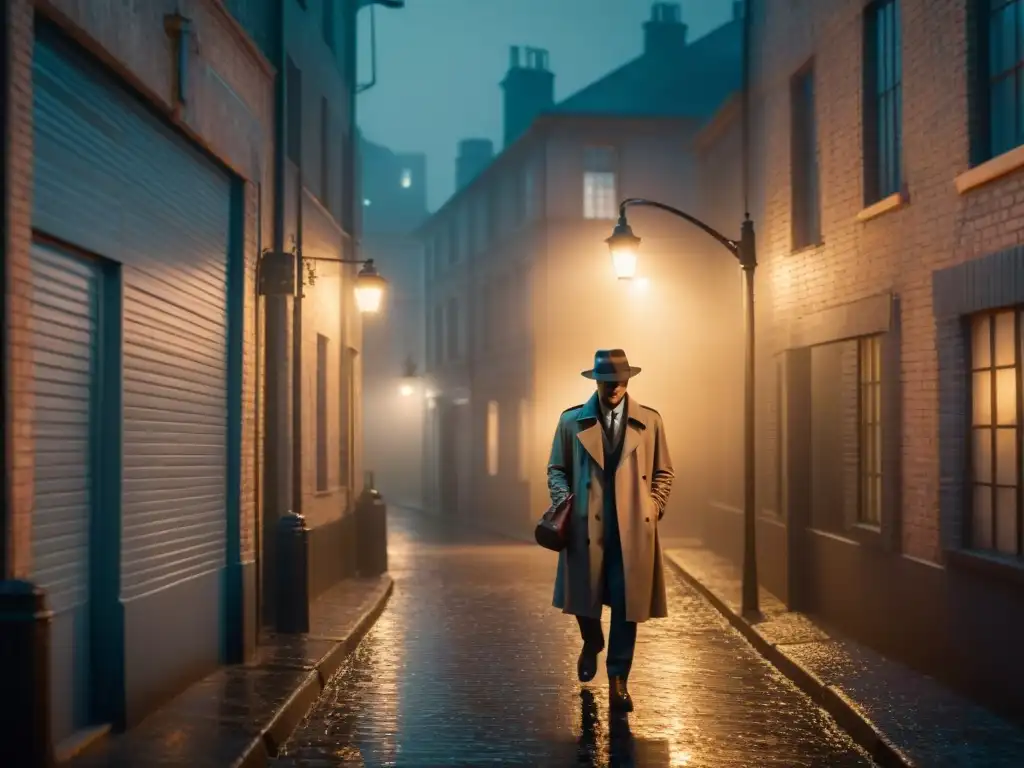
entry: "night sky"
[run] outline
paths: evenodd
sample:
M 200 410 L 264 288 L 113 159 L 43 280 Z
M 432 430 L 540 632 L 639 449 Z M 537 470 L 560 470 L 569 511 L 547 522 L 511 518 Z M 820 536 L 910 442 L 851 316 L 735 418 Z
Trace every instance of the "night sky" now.
M 555 74 L 556 100 L 560 100 L 639 54 L 642 48 L 642 24 L 650 15 L 651 0 L 409 0 L 402 11 L 377 7 L 377 85 L 358 97 L 359 123 L 367 138 L 399 151 L 422 151 L 428 154 L 429 205 L 436 210 L 453 191 L 456 144 L 462 137 L 488 137 L 500 148 L 502 129 L 500 82 L 507 70 L 509 45 L 542 47 L 550 50 L 550 65 Z M 682 12 L 691 40 L 731 18 L 732 0 L 681 0 Z M 365 82 L 370 77 L 369 8 L 360 12 L 360 79 Z

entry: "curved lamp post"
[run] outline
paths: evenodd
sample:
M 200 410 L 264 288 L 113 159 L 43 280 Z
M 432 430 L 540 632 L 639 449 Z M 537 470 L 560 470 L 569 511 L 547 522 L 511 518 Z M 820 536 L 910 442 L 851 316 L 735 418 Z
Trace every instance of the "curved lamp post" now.
M 611 253 L 613 268 L 618 279 L 627 280 L 635 276 L 641 239 L 633 234 L 626 215 L 626 208 L 634 206 L 653 207 L 667 212 L 687 221 L 705 232 L 718 242 L 738 261 L 744 276 L 745 351 L 744 504 L 744 553 L 742 573 L 742 609 L 745 614 L 755 614 L 759 611 L 756 547 L 754 416 L 755 411 L 754 302 L 754 277 L 757 264 L 754 226 L 748 214 L 742 224 L 740 240 L 728 238 L 693 216 L 666 204 L 640 198 L 629 198 L 620 203 L 618 220 L 612 235 L 606 241 Z

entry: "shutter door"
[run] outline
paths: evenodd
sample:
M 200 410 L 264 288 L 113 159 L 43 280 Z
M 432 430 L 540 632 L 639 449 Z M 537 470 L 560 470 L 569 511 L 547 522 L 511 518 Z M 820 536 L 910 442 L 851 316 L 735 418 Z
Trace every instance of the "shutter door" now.
M 227 278 L 232 178 L 94 63 L 44 27 L 35 43 L 34 70 L 36 179 L 33 226 L 121 264 L 123 323 L 123 451 L 121 593 L 131 620 L 132 601 L 151 598 L 170 601 L 136 614 L 159 619 L 159 626 L 150 626 L 151 653 L 165 656 L 184 673 L 217 658 L 220 626 L 210 615 L 211 601 L 221 601 L 219 579 L 210 575 L 224 566 L 226 541 L 227 427 Z M 190 599 L 175 599 L 167 588 L 192 582 Z M 154 670 L 144 668 L 154 690 L 160 687 L 154 676 L 174 677 L 176 669 Z M 207 576 L 201 588 L 194 586 L 199 576 Z
M 54 738 L 61 740 L 88 723 L 90 631 L 89 596 L 90 525 L 93 485 L 93 384 L 96 361 L 98 276 L 94 264 L 47 249 L 32 247 L 34 353 L 33 351 L 35 483 L 33 526 L 33 580 L 47 590 L 53 617 L 51 667 Z

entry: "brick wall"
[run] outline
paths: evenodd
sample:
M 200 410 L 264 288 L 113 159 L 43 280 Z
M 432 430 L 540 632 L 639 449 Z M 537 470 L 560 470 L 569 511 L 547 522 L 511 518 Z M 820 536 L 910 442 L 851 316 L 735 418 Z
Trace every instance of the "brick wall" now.
M 940 556 L 939 490 L 939 423 L 937 339 L 932 303 L 932 272 L 1020 243 L 1024 227 L 1024 172 L 1012 173 L 959 195 L 954 180 L 971 166 L 968 127 L 968 4 L 952 0 L 901 0 L 903 45 L 903 155 L 908 203 L 866 222 L 856 218 L 863 206 L 861 104 L 862 100 L 862 0 L 766 0 L 758 32 L 757 95 L 765 100 L 764 120 L 756 129 L 762 131 L 765 215 L 760 223 L 763 285 L 774 304 L 772 349 L 763 350 L 764 355 L 778 350 L 781 331 L 806 314 L 891 290 L 901 298 L 902 461 L 901 548 L 908 555 L 936 561 Z M 823 246 L 795 253 L 790 250 L 789 121 L 788 78 L 813 55 L 815 63 L 822 211 Z M 943 446 L 941 450 L 960 451 L 960 446 Z
M 185 108 L 174 108 L 172 43 L 165 30 L 164 17 L 178 7 L 172 0 L 127 4 L 114 0 L 53 0 L 37 4 L 41 10 L 99 58 L 177 126 L 245 180 L 245 295 L 244 312 L 241 546 L 243 562 L 254 559 L 254 524 L 258 500 L 256 426 L 256 323 L 259 303 L 255 295 L 255 268 L 258 244 L 269 245 L 272 231 L 271 165 L 273 132 L 273 70 L 217 0 L 202 0 L 189 5 L 194 30 Z M 31 239 L 32 93 L 33 2 L 16 0 L 8 4 L 13 47 L 11 79 L 9 175 L 11 194 L 7 203 L 8 233 L 10 364 L 7 386 L 12 398 L 8 416 L 12 493 L 8 574 L 25 577 L 30 571 L 33 482 L 31 420 L 30 290 L 28 252 Z

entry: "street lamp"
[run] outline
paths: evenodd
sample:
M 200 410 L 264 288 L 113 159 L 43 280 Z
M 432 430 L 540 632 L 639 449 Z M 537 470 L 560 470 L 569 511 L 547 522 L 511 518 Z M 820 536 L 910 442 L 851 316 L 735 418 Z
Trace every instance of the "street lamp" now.
M 640 198 L 629 198 L 620 203 L 618 221 L 611 236 L 607 240 L 616 277 L 622 281 L 635 277 L 640 239 L 633 234 L 626 217 L 626 208 L 634 206 L 654 207 L 672 214 L 695 225 L 713 238 L 736 258 L 741 268 L 744 278 L 745 348 L 744 506 L 744 552 L 742 572 L 742 612 L 749 615 L 759 613 L 758 584 L 756 549 L 755 478 L 754 422 L 755 405 L 754 392 L 755 381 L 754 278 L 757 263 L 754 226 L 748 214 L 742 224 L 739 241 L 728 238 L 693 216 L 666 204 Z
M 377 272 L 372 259 L 365 261 L 357 276 L 354 290 L 357 307 L 362 314 L 375 314 L 380 310 L 387 285 L 387 281 Z
M 418 379 L 417 366 L 411 355 L 406 358 L 403 367 L 403 377 L 399 389 L 400 394 L 404 397 L 409 397 L 414 394 L 416 388 L 415 385 Z

